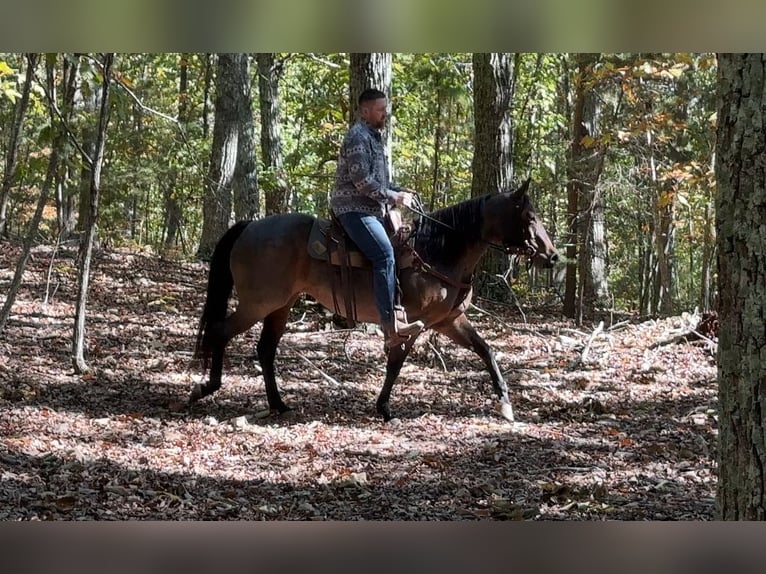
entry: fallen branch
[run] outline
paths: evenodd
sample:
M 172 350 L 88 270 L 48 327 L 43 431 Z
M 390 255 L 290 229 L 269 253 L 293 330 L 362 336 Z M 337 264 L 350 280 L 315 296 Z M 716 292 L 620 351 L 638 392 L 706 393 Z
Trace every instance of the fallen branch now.
M 589 354 L 591 346 L 596 337 L 603 331 L 604 326 L 604 322 L 600 321 L 599 325 L 596 327 L 590 336 L 581 355 L 580 362 L 585 363 Z
M 315 364 L 312 361 L 302 354 L 300 352 L 294 351 L 296 355 L 302 359 L 318 372 L 325 380 L 336 386 L 341 386 L 341 383 L 323 371 Z

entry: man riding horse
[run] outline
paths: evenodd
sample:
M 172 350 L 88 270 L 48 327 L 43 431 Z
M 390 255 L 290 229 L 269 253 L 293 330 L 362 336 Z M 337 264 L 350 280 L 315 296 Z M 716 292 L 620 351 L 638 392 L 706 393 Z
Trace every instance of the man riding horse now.
M 394 308 L 396 283 L 394 251 L 382 218 L 391 205 L 411 206 L 414 194 L 409 190 L 392 185 L 389 181 L 388 163 L 380 132 L 385 126 L 388 101 L 384 93 L 375 89 L 367 89 L 360 94 L 358 120 L 351 128 L 343 141 L 338 158 L 334 189 L 331 195 L 330 206 L 333 213 L 353 242 L 372 263 L 374 297 L 387 346 L 398 346 L 423 329 L 424 323 L 418 320 L 408 324 L 403 310 Z

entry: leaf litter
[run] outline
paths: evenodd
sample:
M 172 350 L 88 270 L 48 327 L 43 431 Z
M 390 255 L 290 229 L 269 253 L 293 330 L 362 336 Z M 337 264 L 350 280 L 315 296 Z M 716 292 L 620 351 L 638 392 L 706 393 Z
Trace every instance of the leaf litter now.
M 75 252 L 59 251 L 49 285 L 46 279 L 52 248 L 40 245 L 32 259 L 0 348 L 0 520 L 708 520 L 714 518 L 717 429 L 716 361 L 708 341 L 656 345 L 677 335 L 694 320 L 688 315 L 663 320 L 609 319 L 577 328 L 554 308 L 525 310 L 526 323 L 518 312 L 482 301 L 486 313 L 469 311 L 469 316 L 494 350 L 509 387 L 517 422 L 510 425 L 495 413 L 490 380 L 477 356 L 432 333 L 423 334 L 404 367 L 391 397 L 395 420 L 385 425 L 373 409 L 385 373 L 381 337 L 374 328 L 344 329 L 333 323 L 333 316 L 306 298 L 295 307 L 277 355 L 278 380 L 284 399 L 294 410 L 280 417 L 269 416 L 255 350 L 259 325 L 229 345 L 222 389 L 190 408 L 170 408 L 185 403 L 192 385 L 203 380 L 191 353 L 208 274 L 205 264 L 165 260 L 153 255 L 122 250 L 98 252 L 94 265 L 87 324 L 87 359 L 94 372 L 86 377 L 72 374 L 70 352 L 76 283 Z M 0 242 L 0 294 L 9 283 L 19 247 Z

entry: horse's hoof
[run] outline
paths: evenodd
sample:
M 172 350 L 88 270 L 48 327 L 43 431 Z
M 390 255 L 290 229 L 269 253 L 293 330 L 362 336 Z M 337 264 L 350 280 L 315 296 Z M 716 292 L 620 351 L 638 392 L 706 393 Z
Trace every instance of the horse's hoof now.
M 503 402 L 501 401 L 498 405 L 496 409 L 503 418 L 510 422 L 514 422 L 515 421 L 513 409 L 511 404 L 507 402 Z

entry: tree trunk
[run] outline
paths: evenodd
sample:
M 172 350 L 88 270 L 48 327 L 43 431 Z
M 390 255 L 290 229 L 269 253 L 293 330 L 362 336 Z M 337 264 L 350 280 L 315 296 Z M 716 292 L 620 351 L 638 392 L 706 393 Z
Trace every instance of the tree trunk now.
M 0 236 L 7 236 L 7 214 L 11 188 L 14 182 L 18 163 L 18 154 L 23 135 L 24 121 L 29 104 L 30 92 L 35 70 L 39 60 L 38 54 L 30 53 L 26 55 L 27 65 L 25 79 L 21 95 L 16 106 L 8 140 L 8 147 L 5 159 L 5 167 L 0 194 Z
M 390 105 L 392 74 L 392 57 L 390 53 L 350 53 L 349 93 L 350 115 L 349 120 L 352 125 L 357 120 L 358 98 L 365 89 L 372 88 L 382 91 L 389 100 Z M 386 126 L 381 132 L 385 153 L 388 160 L 390 176 L 393 180 L 394 175 L 391 151 L 392 136 L 391 131 L 391 114 L 389 113 L 386 122 Z
M 265 173 L 262 176 L 264 192 L 265 215 L 287 212 L 290 208 L 291 200 L 291 189 L 284 171 L 281 130 L 279 84 L 283 71 L 284 63 L 277 60 L 274 53 L 257 53 L 261 123 L 261 133 L 260 137 L 262 158 Z
M 98 125 L 96 136 L 95 152 L 92 158 L 92 167 L 91 171 L 89 217 L 85 231 L 85 239 L 81 242 L 79 255 L 80 265 L 78 276 L 78 294 L 76 307 L 75 324 L 73 335 L 72 359 L 75 372 L 79 374 L 89 370 L 84 357 L 85 335 L 85 318 L 89 284 L 90 267 L 94 240 L 99 212 L 100 178 L 104 152 L 107 125 L 109 117 L 109 91 L 111 70 L 114 54 L 108 53 L 103 56 L 103 83 L 101 91 L 101 101 Z
M 598 186 L 604 161 L 605 149 L 600 140 L 600 127 L 601 107 L 594 91 L 593 65 L 597 62 L 597 54 L 577 54 L 577 67 L 572 115 L 572 140 L 570 158 L 568 190 L 568 215 L 569 235 L 567 243 L 567 272 L 564 313 L 568 316 L 576 319 L 579 324 L 582 320 L 582 314 L 607 305 L 609 296 L 607 278 L 604 203 Z
M 232 185 L 236 165 L 239 135 L 239 119 L 240 107 L 238 102 L 240 65 L 238 54 L 219 54 L 217 67 L 215 113 L 211 158 L 206 179 L 205 194 L 203 205 L 203 222 L 202 233 L 197 253 L 198 258 L 206 259 L 210 257 L 217 242 L 229 226 L 232 210 Z
M 61 157 L 59 163 L 67 164 L 57 174 L 55 190 L 58 230 L 59 239 L 64 240 L 71 236 L 75 228 L 75 222 L 74 195 L 68 184 L 70 177 L 69 161 L 64 158 L 62 163 Z M 63 68 L 62 81 L 63 92 L 62 97 L 62 112 L 66 119 L 70 118 L 74 110 L 76 94 L 79 78 L 77 60 L 73 62 L 70 58 L 64 57 L 62 63 Z M 58 137 L 64 137 L 63 133 Z
M 508 189 L 512 186 L 513 166 L 513 137 L 512 112 L 514 80 L 514 59 L 508 53 L 474 53 L 473 58 L 473 93 L 475 133 L 474 138 L 474 153 L 472 161 L 472 179 L 471 196 L 476 197 L 489 193 L 497 193 Z M 486 296 L 492 295 L 490 285 L 496 282 L 495 276 L 505 274 L 509 267 L 508 257 L 502 253 L 490 250 L 481 263 L 481 272 L 476 287 L 477 293 Z
M 23 274 L 29 259 L 30 253 L 42 219 L 43 211 L 49 197 L 51 189 L 55 184 L 60 158 L 60 151 L 65 142 L 63 131 L 60 127 L 54 127 L 55 133 L 45 178 L 33 217 L 29 224 L 22 249 L 11 284 L 8 290 L 0 315 L 0 333 L 4 330 L 10 316 L 11 310 L 22 282 Z M 46 75 L 47 91 L 50 98 L 48 107 L 51 126 L 60 126 L 60 123 L 53 110 L 56 96 L 55 79 L 55 59 L 46 61 Z
M 514 77 L 514 61 L 510 54 L 500 53 L 474 53 L 473 58 L 475 143 L 472 164 L 472 197 L 477 197 L 487 193 L 496 193 L 510 188 L 513 176 L 513 135 L 512 112 Z
M 766 351 L 766 331 L 763 326 L 766 315 L 766 271 L 763 255 L 766 251 L 766 174 L 763 159 L 766 150 L 763 135 L 766 130 L 766 57 L 762 54 L 718 54 L 718 118 L 716 148 L 716 176 L 719 190 L 716 199 L 717 261 L 720 295 L 719 313 L 720 331 L 718 354 L 719 428 L 719 466 L 717 496 L 719 518 L 725 520 L 766 520 Z
M 78 215 L 76 229 L 84 234 L 92 218 L 89 211 L 92 201 L 90 196 L 92 185 L 92 167 L 87 160 L 83 160 L 80 171 Z M 83 90 L 81 86 L 79 90 L 78 104 L 82 107 L 81 114 L 88 118 L 95 116 L 98 103 L 98 89 Z M 93 122 L 83 122 L 81 133 L 81 146 L 90 159 L 95 158 L 97 133 Z
M 178 169 L 175 163 L 171 166 L 165 191 L 165 227 L 164 250 L 173 250 L 176 246 L 182 217 L 181 204 L 179 200 L 180 191 L 178 183 Z M 178 121 L 181 127 L 185 132 L 189 121 L 188 90 L 188 68 L 189 54 L 182 54 L 179 63 L 178 113 Z M 182 144 L 180 136 L 176 139 Z
M 238 141 L 236 166 L 232 184 L 234 215 L 236 220 L 252 220 L 259 216 L 260 204 L 257 171 L 257 161 L 256 157 L 252 94 L 249 57 L 245 54 L 237 54 L 237 107 Z

